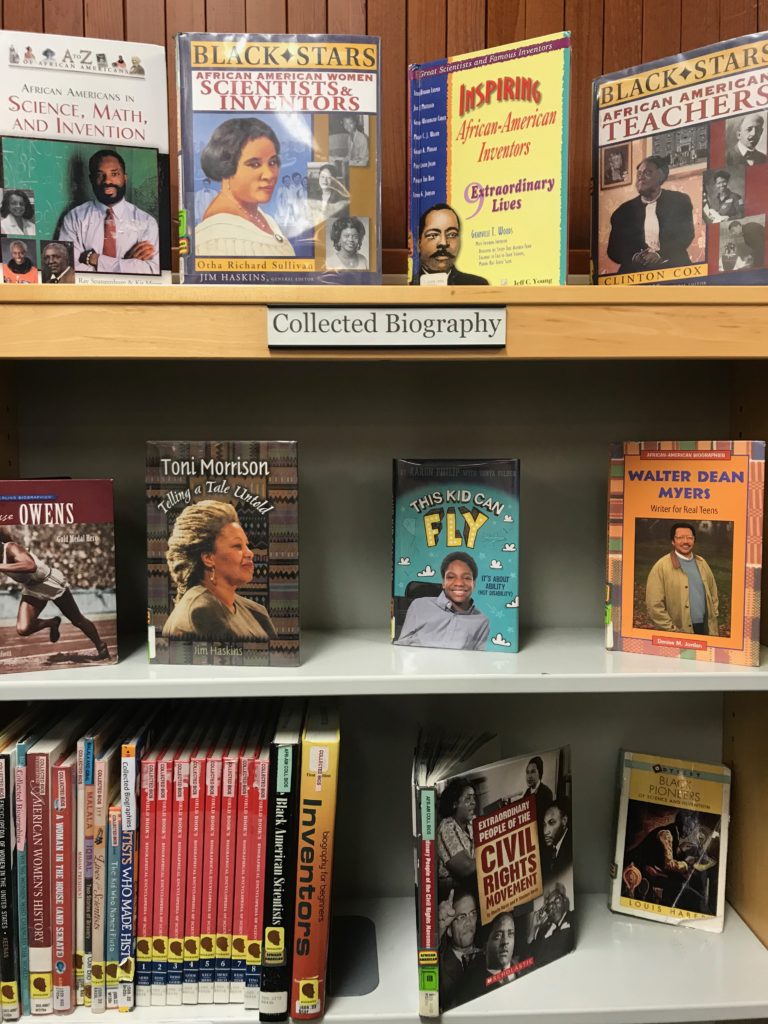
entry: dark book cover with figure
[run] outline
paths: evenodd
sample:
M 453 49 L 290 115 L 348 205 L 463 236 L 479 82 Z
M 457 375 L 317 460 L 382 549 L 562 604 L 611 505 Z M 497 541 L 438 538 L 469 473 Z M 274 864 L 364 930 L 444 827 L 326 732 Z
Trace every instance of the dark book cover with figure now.
M 381 59 L 379 38 L 366 36 L 223 34 L 192 32 L 177 35 L 177 66 L 180 154 L 180 276 L 182 283 L 239 284 L 292 284 L 301 283 L 370 284 L 381 283 L 381 237 L 380 182 Z
M 412 784 L 418 938 L 419 1014 L 430 1018 L 515 981 L 571 952 L 575 945 L 571 748 L 563 747 L 484 764 L 493 737 L 487 735 L 441 736 L 421 734 L 415 755 Z
M 610 905 L 611 910 L 665 923 L 721 933 L 724 921 L 731 773 L 727 766 L 622 751 L 619 764 L 617 821 L 615 855 L 611 868 Z
M 298 550 L 298 471 L 295 441 L 152 441 L 147 448 L 148 581 L 148 636 L 150 661 L 169 664 L 266 665 L 294 665 L 299 663 Z
M 394 463 L 393 580 L 391 619 L 393 641 L 398 645 L 515 653 L 518 649 L 519 566 L 519 459 L 431 460 L 396 459 Z
M 593 83 L 592 282 L 599 285 L 643 284 L 724 285 L 765 284 L 768 279 L 766 252 L 766 214 L 768 210 L 768 97 L 765 86 L 768 63 L 768 32 L 725 41 L 602 76 Z

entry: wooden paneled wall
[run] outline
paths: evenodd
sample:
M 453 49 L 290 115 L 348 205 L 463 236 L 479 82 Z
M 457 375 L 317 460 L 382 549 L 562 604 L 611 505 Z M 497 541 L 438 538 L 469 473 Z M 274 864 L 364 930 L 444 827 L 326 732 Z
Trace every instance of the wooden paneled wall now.
M 590 118 L 591 82 L 597 75 L 716 41 L 768 28 L 768 0 L 0 0 L 0 27 L 162 43 L 172 52 L 174 34 L 179 31 L 373 34 L 383 38 L 382 200 L 385 271 L 404 271 L 406 228 L 406 64 L 506 43 L 567 28 L 572 32 L 573 60 L 570 173 L 570 228 L 571 270 L 585 272 L 589 239 Z M 176 130 L 173 59 L 168 72 L 172 139 Z

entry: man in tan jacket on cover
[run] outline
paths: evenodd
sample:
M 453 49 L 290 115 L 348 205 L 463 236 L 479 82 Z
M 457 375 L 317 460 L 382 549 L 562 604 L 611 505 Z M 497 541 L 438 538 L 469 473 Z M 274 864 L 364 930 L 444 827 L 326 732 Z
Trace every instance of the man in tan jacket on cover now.
M 648 576 L 646 588 L 646 610 L 654 628 L 691 634 L 719 636 L 718 615 L 718 596 L 715 578 L 708 564 L 702 557 L 692 554 L 696 536 L 694 527 L 687 523 L 675 523 L 670 530 L 672 550 L 656 562 Z

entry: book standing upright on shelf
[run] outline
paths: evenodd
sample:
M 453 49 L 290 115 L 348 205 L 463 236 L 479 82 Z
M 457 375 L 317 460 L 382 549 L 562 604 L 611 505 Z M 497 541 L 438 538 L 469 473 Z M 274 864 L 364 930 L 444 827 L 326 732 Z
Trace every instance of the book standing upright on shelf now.
M 3 283 L 153 284 L 171 282 L 169 164 L 165 47 L 145 43 L 43 34 L 8 29 L 0 32 L 0 50 L 4 58 L 3 85 L 0 89 L 0 249 Z
M 430 1018 L 504 985 L 562 957 L 574 948 L 574 920 L 572 784 L 570 748 L 563 747 L 482 765 L 491 737 L 486 735 L 453 737 L 421 734 L 415 754 L 412 781 L 418 940 L 419 1014 Z
M 565 284 L 567 265 L 568 126 L 570 67 L 570 33 L 564 32 L 409 67 L 409 282 L 415 285 L 540 285 Z
M 613 911 L 674 925 L 679 925 L 721 933 L 724 922 L 726 869 L 728 842 L 731 772 L 727 766 L 622 751 L 619 760 L 618 785 L 618 808 L 614 860 L 612 864 L 609 905 Z
M 53 882 L 53 1013 L 65 1015 L 72 1012 L 76 1005 L 74 958 L 75 934 L 75 878 L 76 822 L 75 808 L 77 787 L 77 751 L 73 750 L 58 762 L 52 773 L 53 794 L 53 853 L 51 867 Z
M 766 215 L 768 211 L 768 134 L 765 129 L 768 106 L 764 83 L 768 62 L 768 33 L 757 33 L 664 58 L 597 78 L 593 90 L 592 281 L 598 285 L 645 284 L 744 285 L 768 282 L 766 254 Z
M 381 281 L 380 172 L 380 45 L 374 37 L 315 35 L 223 35 L 184 32 L 177 37 L 180 171 L 180 275 L 182 283 L 290 284 L 313 283 L 377 284 Z
M 149 599 L 148 623 L 149 661 L 174 664 L 259 665 L 294 665 L 299 663 L 298 578 L 298 468 L 295 441 L 160 441 L 147 444 L 147 488 Z
M 732 441 L 672 441 L 615 443 L 611 448 L 608 517 L 606 647 L 614 650 L 728 664 L 759 665 L 759 640 L 764 493 L 765 441 Z
M 393 641 L 400 646 L 433 647 L 513 653 L 518 650 L 519 566 L 519 460 L 507 459 L 444 460 L 396 460 L 394 464 L 393 582 L 391 620 Z

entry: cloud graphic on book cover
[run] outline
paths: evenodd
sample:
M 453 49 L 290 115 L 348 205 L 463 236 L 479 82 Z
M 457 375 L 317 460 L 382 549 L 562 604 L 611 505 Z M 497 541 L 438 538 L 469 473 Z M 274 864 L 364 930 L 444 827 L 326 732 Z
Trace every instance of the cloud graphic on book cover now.
M 410 558 L 406 557 L 401 557 L 399 560 L 398 565 L 401 566 L 410 566 Z
M 503 637 L 501 633 L 497 633 L 492 639 L 492 644 L 502 647 L 511 647 L 511 642 L 507 640 Z
M 516 545 L 513 543 L 508 543 L 503 545 L 502 552 L 512 552 L 516 551 Z
M 430 565 L 426 565 L 425 568 L 418 572 L 417 575 L 419 577 L 434 577 L 436 573 L 434 569 Z
M 515 608 L 519 607 L 519 595 L 514 597 L 512 601 L 508 602 L 504 607 L 511 608 Z
M 497 559 L 492 559 L 489 567 L 492 569 L 503 569 L 503 564 Z
M 514 522 L 513 516 L 509 515 L 505 515 L 504 518 L 504 523 L 510 523 Z

